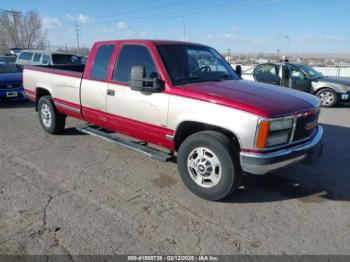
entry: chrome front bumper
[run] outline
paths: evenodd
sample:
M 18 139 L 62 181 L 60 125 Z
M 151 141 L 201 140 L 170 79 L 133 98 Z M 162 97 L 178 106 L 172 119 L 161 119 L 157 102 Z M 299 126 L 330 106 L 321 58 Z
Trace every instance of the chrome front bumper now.
M 322 155 L 322 151 L 323 143 L 322 145 L 323 128 L 318 125 L 318 129 L 316 133 L 313 138 L 306 143 L 298 146 L 281 150 L 275 152 L 267 153 L 256 153 L 240 152 L 240 159 L 242 170 L 248 173 L 259 175 L 265 174 L 278 169 L 285 167 L 302 160 L 307 160 L 312 161 L 315 157 L 319 157 Z

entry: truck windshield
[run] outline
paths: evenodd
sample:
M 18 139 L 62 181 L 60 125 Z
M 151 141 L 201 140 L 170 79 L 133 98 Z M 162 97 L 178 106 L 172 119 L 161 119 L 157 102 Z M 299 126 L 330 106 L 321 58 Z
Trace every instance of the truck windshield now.
M 52 54 L 52 60 L 53 64 L 66 65 L 73 65 L 82 64 L 81 59 L 80 60 L 77 56 L 68 54 Z
M 240 80 L 231 67 L 222 57 L 218 52 L 211 48 L 203 46 L 195 45 L 170 44 L 168 45 L 158 45 L 157 48 L 169 75 L 174 85 L 183 85 L 201 82 L 235 80 Z

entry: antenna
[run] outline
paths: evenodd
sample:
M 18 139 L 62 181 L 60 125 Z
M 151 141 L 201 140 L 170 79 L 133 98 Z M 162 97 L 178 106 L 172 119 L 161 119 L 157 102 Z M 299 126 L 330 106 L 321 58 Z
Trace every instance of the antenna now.
M 183 41 L 186 41 L 186 27 L 185 16 L 182 17 L 183 27 Z

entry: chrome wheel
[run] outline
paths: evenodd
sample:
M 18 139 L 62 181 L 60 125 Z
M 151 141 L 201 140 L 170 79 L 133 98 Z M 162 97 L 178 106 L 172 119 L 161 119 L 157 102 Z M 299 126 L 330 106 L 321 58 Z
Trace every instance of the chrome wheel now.
M 47 104 L 43 103 L 41 107 L 41 113 L 42 121 L 45 126 L 45 127 L 50 128 L 52 124 L 52 114 L 50 110 L 50 108 Z
M 222 171 L 222 167 L 219 158 L 210 150 L 204 147 L 198 147 L 193 150 L 189 155 L 187 162 L 187 166 L 190 176 L 196 184 L 204 188 L 210 188 L 216 186 L 219 182 L 221 178 Z
M 336 99 L 335 95 L 332 92 L 326 91 L 321 93 L 320 92 L 319 97 L 321 101 L 321 104 L 324 106 L 328 106 L 333 104 L 334 103 Z

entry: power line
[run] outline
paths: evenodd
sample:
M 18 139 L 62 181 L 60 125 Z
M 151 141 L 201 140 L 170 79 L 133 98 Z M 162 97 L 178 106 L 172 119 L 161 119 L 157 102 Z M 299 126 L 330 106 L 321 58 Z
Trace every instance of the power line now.
M 190 4 L 194 2 L 198 2 L 200 0 L 186 0 L 182 1 L 177 1 L 174 3 L 160 5 L 147 8 L 142 8 L 124 11 L 118 12 L 113 14 L 101 16 L 98 16 L 94 17 L 94 20 L 109 18 L 113 17 L 117 17 L 125 15 L 129 15 L 131 14 L 143 12 L 153 10 L 157 10 L 166 8 L 174 6 L 178 6 L 182 4 Z M 61 23 L 64 24 L 68 24 L 75 23 L 72 21 L 67 22 Z
M 158 17 L 162 17 L 166 16 L 168 19 L 170 14 L 171 15 L 175 15 L 169 18 L 176 18 L 177 18 L 185 16 L 193 15 L 199 11 L 207 9 L 209 9 L 221 6 L 234 5 L 251 1 L 258 1 L 256 0 L 233 0 L 235 1 L 231 1 L 223 3 L 218 3 L 210 5 L 202 6 L 203 7 L 190 8 L 184 11 L 185 10 L 179 10 L 166 12 L 156 13 L 148 15 L 134 17 L 122 20 L 126 22 L 142 20 L 149 18 Z M 97 26 L 95 25 L 113 24 L 117 22 L 115 21 L 105 21 L 107 22 L 89 23 L 81 25 L 82 27 Z M 65 28 L 69 28 L 72 26 L 68 26 Z M 198 0 L 193 0 L 196 1 Z M 185 12 L 186 14 L 183 13 Z

